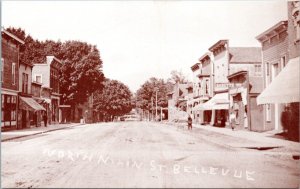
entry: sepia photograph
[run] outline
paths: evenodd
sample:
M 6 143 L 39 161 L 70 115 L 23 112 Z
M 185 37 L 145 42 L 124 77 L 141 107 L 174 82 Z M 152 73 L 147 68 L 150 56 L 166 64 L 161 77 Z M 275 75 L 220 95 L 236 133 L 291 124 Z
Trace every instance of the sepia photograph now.
M 239 0 L 235 1 L 181 0 L 23 0 L 1 0 L 1 154 L 1 188 L 296 188 L 300 188 L 300 141 L 299 137 L 300 67 L 300 2 L 291 0 Z

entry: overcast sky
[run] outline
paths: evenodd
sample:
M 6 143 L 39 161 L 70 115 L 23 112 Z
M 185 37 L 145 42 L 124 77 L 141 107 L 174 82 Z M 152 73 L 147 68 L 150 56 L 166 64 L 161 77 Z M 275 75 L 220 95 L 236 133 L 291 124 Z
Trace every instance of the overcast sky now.
M 52 1 L 2 1 L 1 11 L 2 27 L 21 27 L 35 38 L 42 40 L 48 39 L 55 40 L 78 40 L 97 45 L 103 62 L 103 69 L 106 77 L 119 80 L 126 84 L 134 93 L 149 77 L 168 78 L 172 70 L 182 70 L 190 79 L 192 75 L 190 67 L 206 52 L 208 48 L 220 39 L 229 39 L 230 46 L 260 46 L 255 37 L 278 22 L 287 19 L 287 2 L 282 0 L 275 1 L 192 1 L 169 0 L 169 1 Z

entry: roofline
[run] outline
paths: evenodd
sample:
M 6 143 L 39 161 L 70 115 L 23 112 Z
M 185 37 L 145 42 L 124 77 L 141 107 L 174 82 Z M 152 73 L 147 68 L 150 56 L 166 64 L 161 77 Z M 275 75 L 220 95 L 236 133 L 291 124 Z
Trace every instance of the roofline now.
M 288 21 L 286 20 L 282 20 L 284 21 L 281 21 L 271 27 L 262 33 L 255 37 L 258 41 L 263 41 L 262 38 L 269 34 L 273 31 L 274 31 L 282 26 L 286 26 L 285 29 L 287 30 Z
M 24 44 L 26 43 L 22 40 L 18 38 L 18 37 L 11 33 L 6 30 L 2 27 L 2 29 L 1 29 L 3 33 L 4 33 L 14 39 L 18 42 L 22 44 Z
M 227 76 L 228 79 L 235 77 L 239 75 L 246 74 L 249 72 L 247 71 L 239 71 L 237 72 L 236 72 Z
M 225 39 L 221 40 L 220 40 L 210 47 L 209 49 L 212 53 L 218 46 L 225 44 L 223 43 L 228 43 L 229 40 Z
M 53 57 L 53 59 L 62 65 L 63 65 L 61 60 L 57 58 L 53 55 L 46 55 L 46 57 Z
M 42 86 L 44 84 L 34 81 L 33 81 L 30 83 Z
M 207 52 L 199 58 L 199 62 L 201 63 L 203 59 L 205 59 L 207 56 L 210 60 L 210 54 L 211 53 Z
M 199 66 L 197 66 L 201 63 L 197 63 L 192 66 L 191 67 L 192 72 L 193 71 L 198 70 L 196 68 L 200 69 L 199 68 Z

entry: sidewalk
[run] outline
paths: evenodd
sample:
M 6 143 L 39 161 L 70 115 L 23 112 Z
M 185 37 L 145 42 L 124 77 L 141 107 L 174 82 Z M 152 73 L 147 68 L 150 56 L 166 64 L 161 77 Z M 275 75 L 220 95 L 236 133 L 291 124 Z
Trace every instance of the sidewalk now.
M 45 133 L 57 130 L 65 129 L 76 126 L 83 125 L 82 123 L 70 123 L 68 124 L 59 124 L 49 125 L 46 127 L 34 127 L 20 130 L 16 130 L 1 132 L 1 142 L 24 137 L 29 136 Z
M 229 144 L 233 147 L 255 148 L 259 149 L 266 148 L 281 147 L 285 148 L 289 151 L 295 152 L 296 153 L 300 153 L 300 143 L 298 142 L 291 141 L 272 137 L 277 133 L 273 131 L 262 132 L 258 132 L 245 130 L 236 130 L 232 131 L 232 129 L 228 128 L 226 128 L 214 127 L 209 125 L 205 125 L 193 124 L 194 127 L 206 130 L 211 131 L 230 136 L 249 140 L 249 144 L 247 143 L 241 143 L 243 144 L 235 143 L 234 143 Z
M 230 128 L 214 127 L 210 125 L 193 124 L 193 127 L 199 129 L 214 133 L 216 134 L 215 138 L 217 142 L 221 142 L 229 146 L 236 148 L 245 148 L 262 150 L 269 149 L 274 149 L 271 151 L 290 152 L 294 154 L 300 155 L 300 143 L 296 142 L 273 137 L 276 133 L 275 131 L 259 132 L 244 130 L 236 130 L 232 131 Z M 186 123 L 162 123 L 165 124 L 175 126 L 181 125 L 186 127 Z M 227 137 L 225 140 L 225 135 Z

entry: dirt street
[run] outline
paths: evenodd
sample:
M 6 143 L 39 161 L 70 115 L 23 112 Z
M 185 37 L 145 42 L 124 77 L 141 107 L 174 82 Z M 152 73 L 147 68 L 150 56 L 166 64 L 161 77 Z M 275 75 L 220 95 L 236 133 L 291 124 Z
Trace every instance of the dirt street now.
M 189 131 L 173 126 L 147 122 L 117 122 L 110 123 L 89 124 L 29 137 L 1 143 L 1 158 L 2 170 L 1 175 L 2 187 L 46 187 L 50 188 L 77 187 L 106 187 L 195 187 L 199 188 L 204 187 L 252 187 L 286 188 L 299 186 L 299 161 L 287 157 L 277 156 L 277 152 L 271 153 L 251 149 L 235 148 L 226 145 L 230 139 L 232 144 L 234 139 L 208 132 L 202 132 L 200 128 Z

